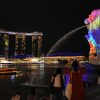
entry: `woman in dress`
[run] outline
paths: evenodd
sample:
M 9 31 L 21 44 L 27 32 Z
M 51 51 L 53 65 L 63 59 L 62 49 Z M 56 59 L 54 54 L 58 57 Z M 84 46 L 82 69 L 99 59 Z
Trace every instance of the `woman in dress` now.
M 65 68 L 64 70 L 66 74 L 69 74 L 71 82 L 72 82 L 72 92 L 70 100 L 85 100 L 85 95 L 84 86 L 82 78 L 84 73 L 85 73 L 85 67 L 81 64 L 77 63 L 79 62 L 75 60 L 74 62 L 73 60 L 72 66 L 71 64 L 72 68 Z

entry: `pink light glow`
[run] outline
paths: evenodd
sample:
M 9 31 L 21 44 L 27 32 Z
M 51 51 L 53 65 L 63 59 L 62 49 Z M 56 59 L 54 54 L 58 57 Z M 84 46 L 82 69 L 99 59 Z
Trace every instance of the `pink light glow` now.
M 92 11 L 92 12 L 89 16 L 85 21 L 85 23 L 90 23 L 94 21 L 99 15 L 100 17 L 100 9 L 96 10 Z

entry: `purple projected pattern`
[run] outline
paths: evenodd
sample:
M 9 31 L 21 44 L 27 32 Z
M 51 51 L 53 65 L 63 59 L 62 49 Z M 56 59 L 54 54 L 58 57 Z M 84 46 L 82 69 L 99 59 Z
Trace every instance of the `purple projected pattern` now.
M 87 19 L 86 18 L 84 22 L 87 26 L 88 30 L 88 35 L 86 35 L 86 37 L 90 44 L 91 44 L 95 47 L 93 48 L 96 48 L 97 57 L 100 58 L 100 9 L 98 9 L 93 11 L 92 11 L 88 18 Z M 90 47 L 90 53 L 91 51 L 91 45 Z

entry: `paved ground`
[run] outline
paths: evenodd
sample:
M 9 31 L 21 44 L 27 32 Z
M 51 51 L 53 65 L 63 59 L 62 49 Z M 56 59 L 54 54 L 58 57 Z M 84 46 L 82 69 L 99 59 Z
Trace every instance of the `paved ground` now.
M 100 85 L 96 87 L 87 88 L 86 90 L 87 100 L 100 100 Z
M 100 100 L 100 85 L 93 87 L 89 88 L 91 87 L 88 88 L 85 88 L 86 92 L 86 100 Z M 48 90 L 47 86 L 42 86 L 44 87 L 40 86 L 42 87 L 39 86 L 39 87 L 35 85 L 36 86 L 32 85 L 36 88 L 36 91 L 38 96 L 37 100 L 39 100 L 39 96 L 41 99 L 42 96 L 46 96 L 49 97 Z M 30 87 L 25 86 L 24 88 L 23 86 L 23 89 L 21 87 L 21 92 L 23 90 L 23 92 L 26 87 L 29 88 L 31 88 L 32 84 Z M 23 99 L 21 100 L 27 100 L 25 99 L 24 98 L 26 98 L 25 96 L 22 97 Z M 24 91 L 23 94 L 25 94 Z M 27 90 L 28 90 L 28 89 L 27 88 Z

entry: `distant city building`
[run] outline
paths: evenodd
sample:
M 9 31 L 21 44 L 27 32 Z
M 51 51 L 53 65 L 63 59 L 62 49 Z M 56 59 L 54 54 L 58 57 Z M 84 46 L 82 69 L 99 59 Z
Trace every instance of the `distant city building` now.
M 0 56 L 3 56 L 7 58 L 8 56 L 9 44 L 9 38 L 8 33 L 1 34 L 0 32 Z
M 26 49 L 25 46 L 25 41 L 26 35 L 24 33 L 20 34 L 16 33 L 15 38 L 15 55 L 19 55 L 26 54 L 25 49 Z
M 14 32 L 10 32 L 0 31 L 0 56 L 7 58 L 8 58 L 9 53 L 11 53 L 12 57 L 14 55 L 31 55 L 37 57 L 41 56 L 42 44 L 42 39 L 43 33 L 41 32 L 25 33 Z
M 42 38 L 41 35 L 36 35 L 34 36 L 33 34 L 32 39 L 32 55 L 39 56 L 41 55 L 42 42 Z

